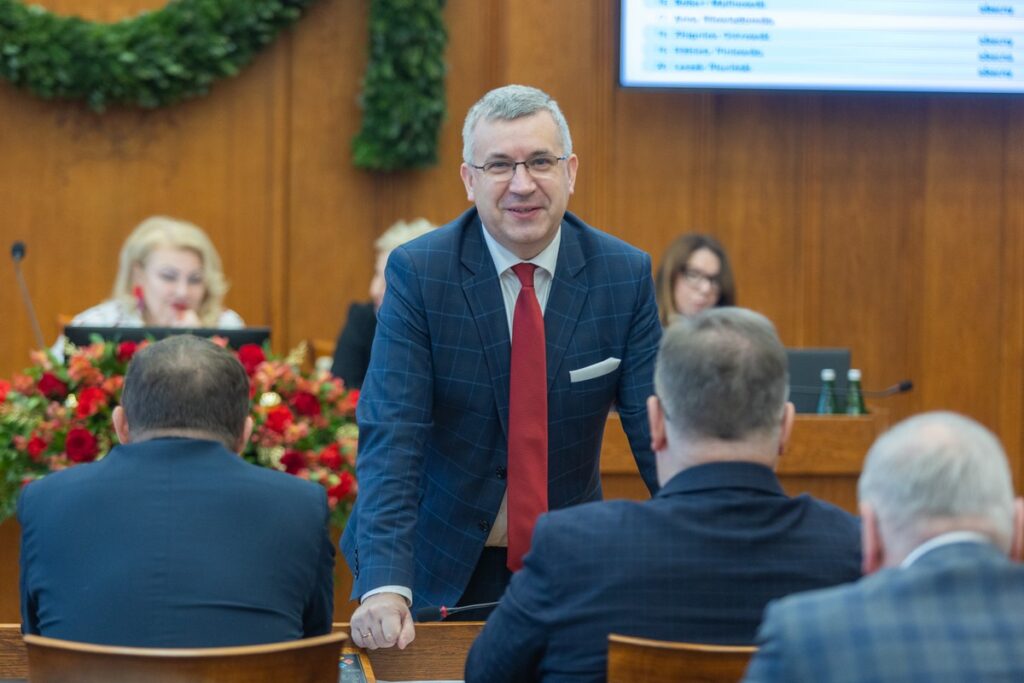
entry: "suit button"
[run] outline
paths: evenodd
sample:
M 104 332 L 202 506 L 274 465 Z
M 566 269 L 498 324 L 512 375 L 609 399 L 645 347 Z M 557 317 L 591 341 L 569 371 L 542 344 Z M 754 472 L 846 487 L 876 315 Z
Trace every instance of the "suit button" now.
M 488 532 L 490 529 L 490 523 L 486 521 L 480 521 L 478 524 L 478 528 L 483 532 Z
M 503 480 L 506 478 L 507 471 L 504 466 L 498 466 L 496 470 L 496 475 L 498 479 Z

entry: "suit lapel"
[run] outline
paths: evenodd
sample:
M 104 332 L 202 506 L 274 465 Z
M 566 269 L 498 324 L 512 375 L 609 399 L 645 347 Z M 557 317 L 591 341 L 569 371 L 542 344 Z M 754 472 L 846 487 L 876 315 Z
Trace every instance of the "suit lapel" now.
M 584 267 L 585 261 L 576 226 L 564 219 L 561 228 L 561 240 L 554 278 L 544 314 L 547 352 L 546 358 L 549 392 L 553 386 L 588 293 L 588 286 Z
M 464 229 L 461 251 L 461 262 L 464 268 L 462 286 L 477 328 L 490 374 L 502 430 L 507 435 L 509 390 L 510 346 L 507 316 L 500 286 L 494 264 L 481 233 L 482 227 L 474 210 Z

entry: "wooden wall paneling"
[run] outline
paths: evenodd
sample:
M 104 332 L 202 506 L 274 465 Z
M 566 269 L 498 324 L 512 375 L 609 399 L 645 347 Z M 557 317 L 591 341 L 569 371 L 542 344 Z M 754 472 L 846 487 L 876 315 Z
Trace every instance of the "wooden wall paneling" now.
M 650 252 L 655 269 L 660 265 L 663 252 L 670 242 L 683 233 L 696 231 L 720 234 L 722 229 L 710 217 L 711 181 L 707 166 L 711 151 L 714 128 L 710 95 L 679 92 L 615 88 L 613 92 L 613 109 L 604 143 L 610 150 L 606 188 L 609 223 L 623 239 Z
M 928 103 L 929 122 L 927 127 L 922 278 L 914 313 L 921 318 L 919 403 L 923 409 L 946 408 L 966 413 L 998 431 L 1000 410 L 999 401 L 1001 306 L 1007 294 L 1003 271 L 1003 171 L 1004 153 L 1003 106 L 999 100 L 972 98 L 931 98 Z
M 350 301 L 368 299 L 367 290 L 374 264 L 373 243 L 381 229 L 374 174 L 356 169 L 352 164 L 352 140 L 361 128 L 362 114 L 357 98 L 367 59 L 369 2 L 324 2 L 314 5 L 293 40 L 293 61 L 291 66 L 289 186 L 286 289 L 287 312 L 284 324 L 289 345 L 308 337 L 334 338 L 343 323 Z
M 907 314 L 921 302 L 915 285 L 919 278 L 923 187 L 925 110 L 920 98 L 862 95 L 822 95 L 813 162 L 819 194 L 816 211 L 804 215 L 807 232 L 814 237 L 814 243 L 805 241 L 804 263 L 815 263 L 803 281 L 805 336 L 797 342 L 801 345 L 843 346 L 851 348 L 853 365 L 863 370 L 866 387 L 880 388 L 914 375 L 916 350 L 909 340 L 914 339 L 913 316 Z M 911 407 L 912 395 L 891 398 L 886 406 L 903 414 Z
M 793 266 L 800 263 L 801 187 L 799 183 L 803 146 L 801 97 L 775 94 L 731 94 L 715 96 L 713 164 L 713 220 L 729 248 L 737 275 L 741 305 L 760 311 L 773 320 L 784 340 L 799 335 L 798 301 L 801 293 L 799 268 Z
M 1004 180 L 1002 202 L 1005 207 L 1001 270 L 1002 276 L 1002 324 L 1000 336 L 1000 373 L 998 378 L 999 430 L 1016 476 L 1017 490 L 1021 490 L 1024 473 L 1024 349 L 1024 190 L 1024 104 L 1018 99 L 1005 102 Z

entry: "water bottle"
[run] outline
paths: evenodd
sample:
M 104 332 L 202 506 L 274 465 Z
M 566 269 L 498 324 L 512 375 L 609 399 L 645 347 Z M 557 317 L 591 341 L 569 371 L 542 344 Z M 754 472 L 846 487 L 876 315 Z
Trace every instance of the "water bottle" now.
M 821 370 L 821 388 L 818 401 L 817 410 L 817 414 L 836 414 L 836 409 L 835 382 L 836 376 L 834 369 L 826 368 Z
M 848 372 L 848 385 L 846 403 L 846 413 L 850 415 L 864 415 L 868 413 L 864 401 L 861 386 L 861 373 L 859 369 L 850 369 Z

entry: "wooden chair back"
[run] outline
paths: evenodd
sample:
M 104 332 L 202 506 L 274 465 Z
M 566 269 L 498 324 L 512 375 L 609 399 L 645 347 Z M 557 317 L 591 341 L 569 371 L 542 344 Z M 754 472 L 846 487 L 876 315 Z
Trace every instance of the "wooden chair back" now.
M 742 678 L 751 657 L 756 650 L 755 646 L 729 646 L 663 641 L 610 634 L 607 683 L 735 683 Z
M 276 683 L 283 681 L 298 683 L 337 683 L 339 676 L 339 659 L 342 643 L 349 637 L 343 631 L 319 637 L 281 643 L 237 647 L 184 649 L 136 648 L 87 644 L 30 635 L 24 637 L 28 657 L 29 679 L 34 683 L 182 683 Z

